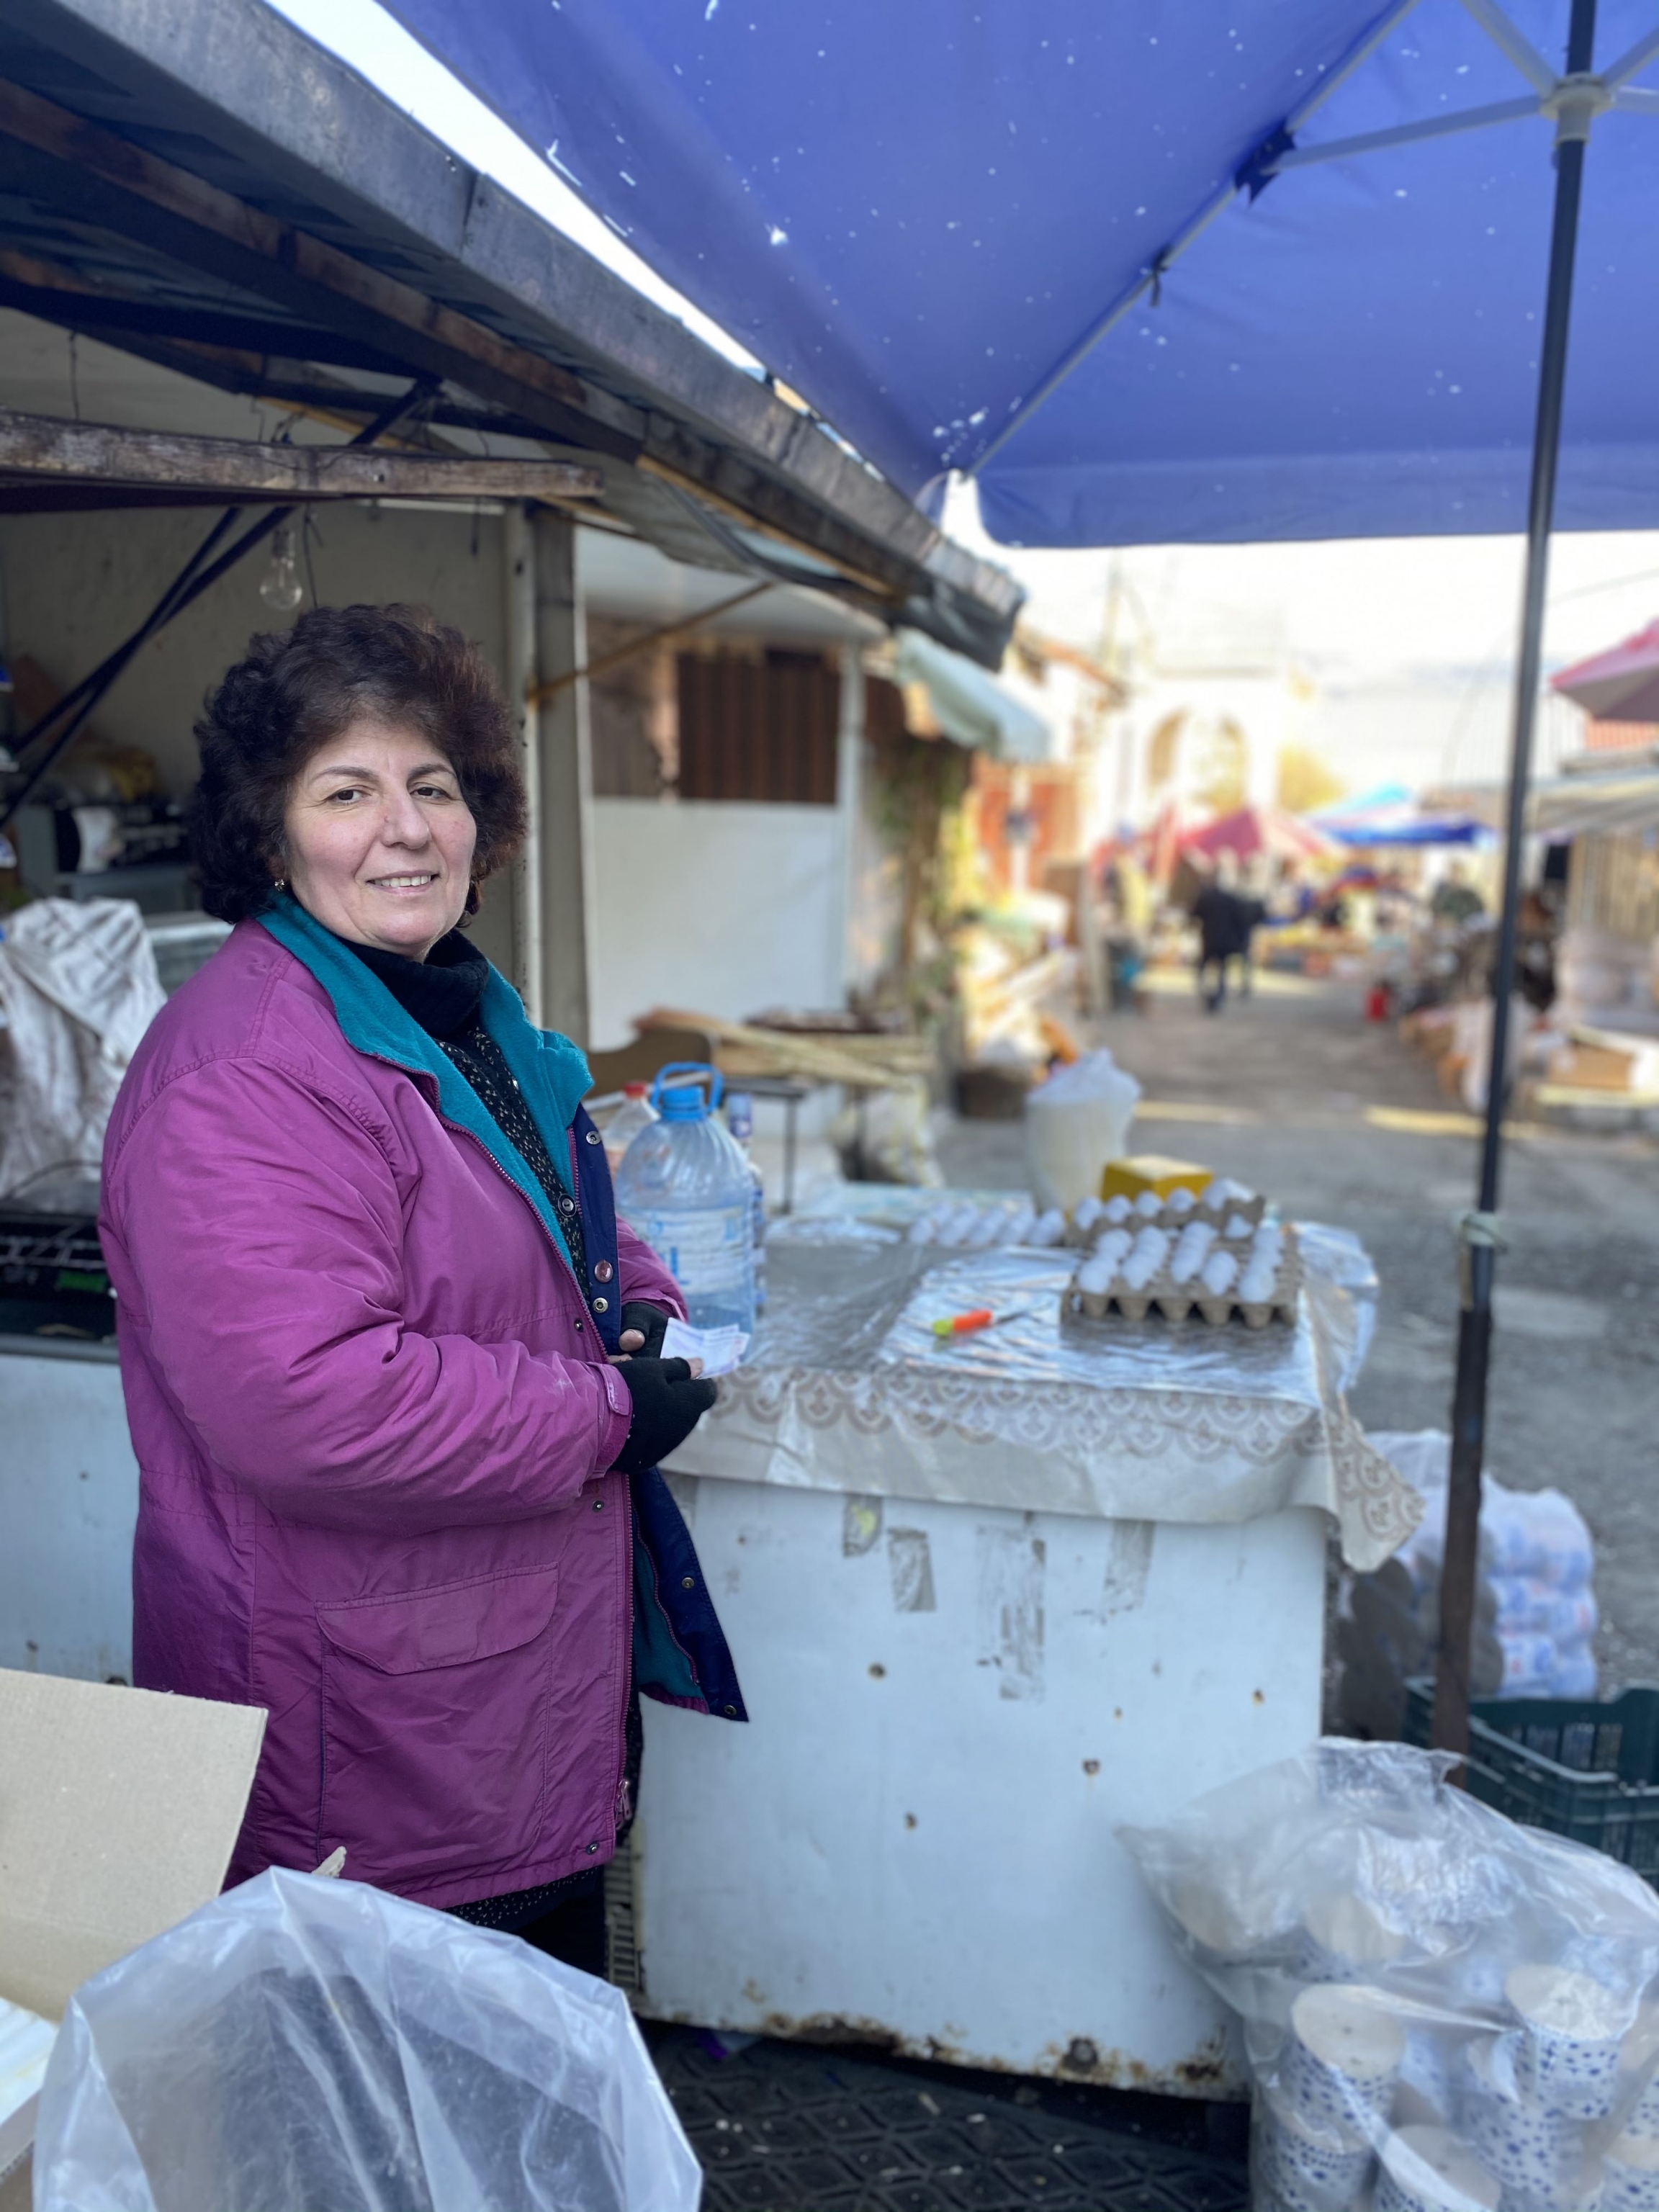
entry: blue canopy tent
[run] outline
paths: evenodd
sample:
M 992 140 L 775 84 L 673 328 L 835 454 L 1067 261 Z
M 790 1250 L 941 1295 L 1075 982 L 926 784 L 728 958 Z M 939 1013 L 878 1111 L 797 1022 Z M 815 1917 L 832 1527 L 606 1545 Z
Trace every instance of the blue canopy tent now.
M 1237 0 L 1224 9 L 1174 0 L 390 0 L 395 13 L 550 161 L 648 261 L 745 343 L 893 483 L 934 507 L 951 471 L 975 477 L 987 526 L 1006 543 L 1047 546 L 1526 531 L 1528 541 L 1489 1100 L 1477 1204 L 1467 1217 L 1435 1741 L 1464 1747 L 1510 992 L 1550 528 L 1632 528 L 1659 523 L 1659 421 L 1649 398 L 1659 314 L 1647 262 L 1659 215 L 1659 0 L 1601 0 L 1567 1 Z M 1565 383 L 1569 313 L 1577 318 L 1571 393 Z
M 1336 802 L 1309 817 L 1329 836 L 1352 848 L 1473 846 L 1491 841 L 1493 834 L 1480 819 L 1465 814 L 1423 811 L 1403 786 L 1386 786 L 1347 802 Z
M 395 12 L 524 135 L 652 264 L 707 310 L 904 491 L 933 500 L 951 469 L 977 477 L 987 527 L 1006 543 L 1079 545 L 1522 530 L 1552 190 L 1549 124 L 1568 0 L 1514 0 L 1515 33 L 1488 0 L 1239 0 L 1225 9 L 1168 0 L 390 0 Z M 1644 527 L 1659 514 L 1659 436 L 1644 366 L 1659 354 L 1659 303 L 1645 246 L 1659 218 L 1659 95 L 1631 82 L 1653 57 L 1654 0 L 1601 0 L 1603 54 L 1636 53 L 1597 129 L 1559 507 L 1565 528 Z M 1334 161 L 1333 149 L 1395 131 L 1418 135 Z M 1468 112 L 1504 119 L 1449 131 Z
M 1492 840 L 1493 834 L 1473 817 L 1431 815 L 1409 821 L 1382 824 L 1331 825 L 1328 834 L 1343 844 L 1359 850 L 1447 847 L 1473 847 Z

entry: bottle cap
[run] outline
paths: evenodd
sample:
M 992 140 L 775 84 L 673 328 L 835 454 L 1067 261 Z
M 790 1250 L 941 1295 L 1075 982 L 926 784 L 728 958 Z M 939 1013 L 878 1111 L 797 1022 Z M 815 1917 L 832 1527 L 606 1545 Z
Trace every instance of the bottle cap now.
M 707 1117 L 709 1110 L 707 1098 L 702 1086 L 696 1085 L 683 1085 L 660 1090 L 657 1097 L 661 1118 L 670 1122 L 700 1121 Z

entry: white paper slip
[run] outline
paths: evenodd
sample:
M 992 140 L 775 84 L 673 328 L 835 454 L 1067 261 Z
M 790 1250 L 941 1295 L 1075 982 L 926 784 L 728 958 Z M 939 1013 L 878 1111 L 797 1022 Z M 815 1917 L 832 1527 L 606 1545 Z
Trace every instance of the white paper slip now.
M 660 1354 L 661 1358 L 701 1358 L 705 1376 L 717 1376 L 734 1370 L 740 1363 L 750 1340 L 748 1334 L 732 1324 L 702 1331 L 672 1317 L 667 1323 Z

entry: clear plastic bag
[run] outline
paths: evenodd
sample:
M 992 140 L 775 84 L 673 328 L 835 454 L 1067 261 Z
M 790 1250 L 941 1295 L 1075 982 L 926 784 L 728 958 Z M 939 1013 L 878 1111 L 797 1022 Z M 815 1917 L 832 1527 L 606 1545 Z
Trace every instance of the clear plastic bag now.
M 696 2212 L 702 2176 L 620 1992 L 525 1945 L 356 1883 L 275 1870 L 229 1892 L 83 1985 L 70 2004 L 42 2087 L 34 2157 L 34 2212 Z
M 1253 2085 L 1252 2201 L 1258 2212 L 1653 2212 L 1659 2204 L 1659 2008 L 1646 1995 L 1659 1970 L 1659 1897 L 1626 1867 L 1569 1841 L 1517 1826 L 1445 1782 L 1451 1759 L 1401 1746 L 1326 1739 L 1302 1755 L 1208 1794 L 1162 1829 L 1120 1830 L 1197 1971 L 1240 2015 Z

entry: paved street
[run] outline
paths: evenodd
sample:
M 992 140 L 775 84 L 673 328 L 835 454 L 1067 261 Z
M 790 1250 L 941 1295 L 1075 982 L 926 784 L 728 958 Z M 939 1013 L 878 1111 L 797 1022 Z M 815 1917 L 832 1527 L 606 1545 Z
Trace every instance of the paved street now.
M 1431 1068 L 1401 1045 L 1392 1027 L 1362 1022 L 1358 986 L 1265 975 L 1253 1000 L 1206 1018 L 1183 978 L 1160 975 L 1149 1015 L 1112 1017 L 1105 1039 L 1146 1093 L 1134 1134 L 1140 1148 L 1192 1156 L 1278 1198 L 1288 1213 L 1324 1219 L 1358 1233 L 1373 1256 L 1383 1285 L 1378 1338 L 1353 1398 L 1354 1409 L 1373 1430 L 1447 1426 L 1457 1307 L 1452 1216 L 1473 1202 L 1476 1145 L 1436 1085 Z M 1488 1466 L 1511 1487 L 1559 1486 L 1576 1499 L 1595 1533 L 1604 1692 L 1659 1678 L 1659 1527 L 1655 1413 L 1659 1396 L 1659 1147 L 1650 1139 L 1551 1131 L 1522 1134 L 1508 1149 L 1502 1207 L 1511 1248 L 1500 1262 Z M 1023 1182 L 1022 1133 L 1017 1124 L 959 1121 L 942 1139 L 941 1158 L 952 1183 Z

